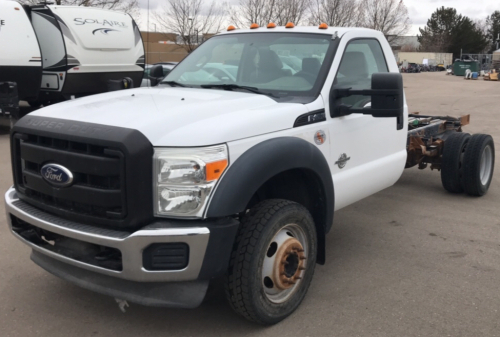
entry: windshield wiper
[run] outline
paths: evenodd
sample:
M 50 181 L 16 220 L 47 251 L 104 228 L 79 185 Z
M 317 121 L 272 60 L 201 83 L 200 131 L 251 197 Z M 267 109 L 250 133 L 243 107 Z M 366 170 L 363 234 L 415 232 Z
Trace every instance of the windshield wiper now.
M 159 83 L 163 84 L 167 84 L 173 87 L 176 86 L 182 87 L 186 87 L 186 85 L 179 83 L 175 81 L 163 81 Z
M 258 94 L 265 95 L 277 98 L 279 98 L 279 96 L 277 96 L 271 93 L 262 92 L 259 88 L 255 87 L 247 86 L 242 86 L 235 84 L 205 84 L 207 85 L 202 85 L 199 87 L 204 88 L 218 88 L 226 90 L 242 89 L 245 90 Z

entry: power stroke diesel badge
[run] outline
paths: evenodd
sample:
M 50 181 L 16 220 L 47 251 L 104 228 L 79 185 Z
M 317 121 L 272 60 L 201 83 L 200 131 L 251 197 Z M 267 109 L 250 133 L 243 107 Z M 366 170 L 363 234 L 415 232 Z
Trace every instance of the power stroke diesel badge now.
M 339 165 L 337 166 L 341 169 L 345 167 L 347 163 L 351 158 L 349 157 L 347 157 L 346 153 L 342 153 L 339 158 L 335 163 L 335 165 Z
M 56 164 L 47 164 L 42 167 L 40 171 L 42 178 L 50 184 L 56 187 L 66 187 L 72 184 L 73 180 L 73 175 L 71 171 L 63 166 Z

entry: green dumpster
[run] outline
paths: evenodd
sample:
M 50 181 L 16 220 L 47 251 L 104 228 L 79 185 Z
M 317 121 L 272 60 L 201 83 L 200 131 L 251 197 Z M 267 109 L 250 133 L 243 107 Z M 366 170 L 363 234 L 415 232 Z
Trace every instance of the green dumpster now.
M 465 76 L 465 73 L 467 69 L 469 69 L 473 72 L 479 72 L 479 66 L 478 62 L 474 61 L 456 61 L 453 65 L 453 71 L 454 75 L 459 76 Z

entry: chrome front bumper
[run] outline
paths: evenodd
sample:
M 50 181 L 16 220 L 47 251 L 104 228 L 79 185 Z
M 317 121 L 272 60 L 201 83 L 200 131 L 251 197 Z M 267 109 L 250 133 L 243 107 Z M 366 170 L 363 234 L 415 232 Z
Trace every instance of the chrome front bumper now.
M 171 282 L 196 280 L 201 270 L 210 236 L 210 230 L 206 227 L 195 227 L 175 228 L 158 226 L 158 224 L 147 226 L 140 230 L 132 233 L 99 228 L 66 220 L 42 211 L 30 205 L 19 199 L 14 188 L 10 188 L 5 195 L 5 206 L 8 224 L 13 235 L 39 253 L 68 264 L 94 272 L 131 281 L 142 282 Z M 12 227 L 12 215 L 31 225 L 66 237 L 94 244 L 115 248 L 121 251 L 122 257 L 122 270 L 118 271 L 104 268 L 76 260 L 47 249 L 28 241 L 15 232 Z M 157 271 L 146 270 L 143 266 L 143 250 L 150 245 L 156 243 L 186 243 L 189 247 L 189 261 L 187 267 L 181 270 Z

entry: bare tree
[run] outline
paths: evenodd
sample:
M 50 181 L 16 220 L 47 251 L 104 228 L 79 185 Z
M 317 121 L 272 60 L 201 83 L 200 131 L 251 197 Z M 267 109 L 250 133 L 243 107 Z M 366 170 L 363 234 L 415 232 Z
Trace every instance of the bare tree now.
M 362 0 L 361 6 L 365 13 L 364 18 L 363 26 L 369 28 L 381 31 L 387 38 L 390 43 L 399 36 L 403 35 L 409 31 L 411 24 L 408 14 L 408 11 L 402 0 Z
M 309 20 L 311 24 L 327 23 L 330 26 L 340 27 L 359 26 L 363 21 L 363 11 L 360 7 L 360 1 L 356 0 L 314 0 L 311 9 L 311 15 Z
M 112 10 L 121 11 L 130 14 L 137 21 L 140 15 L 139 11 L 138 0 L 54 0 L 55 5 L 76 6 L 94 7 Z M 16 0 L 22 4 L 34 5 L 39 4 L 42 0 Z
M 241 27 L 247 27 L 255 22 L 260 26 L 266 26 L 268 23 L 273 22 L 280 26 L 285 26 L 289 21 L 299 25 L 305 18 L 310 6 L 311 0 L 240 0 L 239 5 L 232 8 L 229 13 L 230 20 L 237 25 Z
M 183 48 L 189 53 L 195 49 L 201 41 L 199 39 L 199 35 L 206 35 L 210 33 L 217 33 L 221 29 L 224 18 L 224 10 L 214 1 L 205 6 L 206 1 L 200 0 L 167 0 L 167 2 L 160 11 L 154 12 L 152 16 L 155 21 L 159 24 L 160 30 L 166 33 L 175 33 L 178 37 L 175 43 Z
M 280 26 L 283 26 L 290 22 L 297 24 L 300 24 L 305 18 L 310 8 L 311 4 L 311 0 L 278 0 L 276 7 L 276 14 L 273 20 L 273 22 Z
M 252 24 L 255 23 L 261 26 L 267 25 L 270 22 L 272 22 L 276 14 L 277 4 L 278 0 L 240 0 L 239 5 L 237 6 L 233 6 L 230 11 L 230 21 L 241 27 L 247 27 Z

